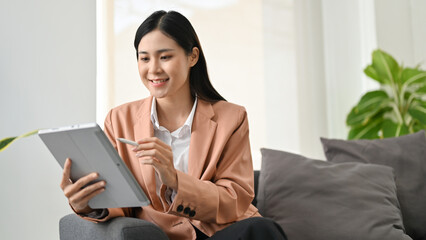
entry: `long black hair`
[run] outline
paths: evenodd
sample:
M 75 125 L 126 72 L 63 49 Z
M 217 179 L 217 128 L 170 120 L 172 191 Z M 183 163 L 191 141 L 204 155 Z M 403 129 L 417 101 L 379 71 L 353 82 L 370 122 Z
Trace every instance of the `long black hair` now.
M 197 63 L 191 68 L 189 78 L 191 95 L 194 97 L 196 96 L 206 101 L 213 102 L 222 100 L 226 101 L 214 88 L 211 83 L 208 74 L 206 62 L 198 37 L 194 29 L 188 19 L 180 13 L 173 11 L 168 12 L 160 10 L 153 13 L 140 25 L 136 33 L 134 44 L 136 51 L 136 55 L 138 58 L 138 46 L 142 38 L 150 32 L 157 29 L 167 36 L 173 39 L 179 45 L 183 48 L 186 54 L 191 54 L 194 47 L 199 48 L 199 58 Z

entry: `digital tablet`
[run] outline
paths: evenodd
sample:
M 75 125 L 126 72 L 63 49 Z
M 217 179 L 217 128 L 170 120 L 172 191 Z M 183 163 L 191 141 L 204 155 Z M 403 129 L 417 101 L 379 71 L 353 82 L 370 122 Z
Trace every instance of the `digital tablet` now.
M 75 181 L 88 174 L 94 172 L 98 173 L 99 177 L 96 181 L 106 180 L 105 191 L 96 196 L 89 201 L 89 206 L 94 209 L 104 208 L 133 207 L 145 206 L 151 204 L 146 195 L 130 171 L 108 139 L 102 129 L 95 123 L 89 123 L 42 130 L 38 131 L 39 136 L 63 169 L 66 158 L 72 159 L 71 174 L 71 180 Z

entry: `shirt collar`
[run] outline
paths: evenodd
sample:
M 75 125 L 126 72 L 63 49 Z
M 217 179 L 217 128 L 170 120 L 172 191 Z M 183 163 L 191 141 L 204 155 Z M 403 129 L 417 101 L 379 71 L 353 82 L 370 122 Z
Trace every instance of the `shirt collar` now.
M 153 97 L 151 108 L 151 121 L 154 127 L 154 129 L 159 130 L 160 128 L 158 117 L 156 109 L 156 99 L 157 98 Z M 191 111 L 187 119 L 182 127 L 178 129 L 183 129 L 185 125 L 188 129 L 189 127 L 189 132 L 191 132 L 193 120 L 194 117 L 197 104 L 197 97 L 195 97 L 195 100 Z

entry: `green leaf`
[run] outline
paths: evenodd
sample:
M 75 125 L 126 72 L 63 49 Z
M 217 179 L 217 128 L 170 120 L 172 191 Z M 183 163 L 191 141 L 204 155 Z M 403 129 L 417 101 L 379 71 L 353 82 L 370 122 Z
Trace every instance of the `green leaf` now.
M 372 91 L 368 92 L 362 96 L 358 105 L 358 107 L 361 111 L 365 109 L 369 109 L 374 108 L 381 104 L 385 101 L 389 99 L 389 98 L 386 92 L 382 90 L 375 90 L 377 91 Z
M 388 84 L 397 83 L 398 76 L 400 69 L 399 65 L 398 64 L 392 56 L 381 50 L 375 50 L 372 55 L 373 59 L 372 58 L 372 63 L 370 66 L 374 69 L 377 74 L 377 79 L 380 83 L 384 84 Z
M 405 124 L 401 123 L 396 123 L 389 119 L 385 119 L 382 125 L 382 129 L 383 137 L 385 138 L 401 136 L 410 133 L 409 129 L 408 128 Z
M 401 77 L 401 81 L 403 81 L 404 82 L 401 88 L 401 93 L 399 93 L 405 95 L 406 97 L 406 93 L 415 93 L 415 95 L 411 97 L 416 98 L 421 98 L 422 95 L 426 89 L 425 84 L 426 86 L 426 72 L 418 69 L 406 68 L 402 71 Z
M 13 142 L 21 138 L 30 136 L 35 134 L 38 133 L 38 130 L 34 130 L 34 131 L 29 132 L 16 137 L 8 137 L 1 140 L 0 141 L 0 152 L 1 152 L 11 145 Z
M 380 111 L 382 109 L 378 108 L 373 109 L 375 110 L 370 111 L 366 111 L 360 112 L 357 107 L 354 107 L 351 111 L 347 117 L 347 121 L 346 122 L 348 126 L 362 126 L 366 124 L 370 121 L 370 119 L 377 115 Z
M 377 71 L 375 69 L 372 65 L 368 65 L 364 70 L 364 73 L 369 77 L 379 82 L 379 83 L 383 83 L 383 79 L 382 81 L 378 75 Z
M 400 135 L 396 135 L 399 136 L 406 135 L 411 133 L 413 132 L 410 132 L 409 128 L 404 124 L 399 126 L 400 128 L 400 129 L 398 133 Z
M 380 90 L 368 92 L 361 98 L 359 102 L 351 111 L 348 115 L 346 121 L 347 125 L 349 126 L 364 125 L 371 118 L 388 106 L 389 98 L 385 91 Z
M 383 119 L 384 118 L 378 118 L 373 121 L 371 121 L 367 124 L 364 126 L 352 127 L 349 132 L 348 137 L 349 140 L 354 139 L 375 139 L 380 138 L 379 132 L 380 132 Z
M 407 83 L 407 85 L 409 85 L 417 83 L 421 83 L 426 82 L 426 71 L 423 71 L 418 69 L 408 68 L 404 68 L 401 74 L 401 82 L 403 83 Z
M 0 141 L 0 152 L 13 142 L 17 137 L 7 137 L 9 138 L 5 138 L 1 140 Z
M 421 85 L 415 92 L 418 94 L 422 95 L 426 95 L 426 83 L 425 83 Z
M 417 101 L 413 103 L 413 104 L 408 110 L 409 114 L 415 119 L 416 119 L 421 123 L 424 125 L 426 125 L 426 103 L 424 102 Z
M 426 130 L 426 125 L 421 124 L 419 121 L 415 121 L 415 123 L 414 123 L 412 128 L 413 132 L 417 132 L 422 130 Z

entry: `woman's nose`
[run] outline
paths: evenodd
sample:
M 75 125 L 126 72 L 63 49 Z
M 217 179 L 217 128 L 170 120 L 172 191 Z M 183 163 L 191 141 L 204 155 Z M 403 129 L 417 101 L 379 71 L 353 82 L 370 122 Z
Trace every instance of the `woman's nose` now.
M 160 64 L 159 61 L 156 60 L 152 60 L 149 69 L 150 74 L 151 73 L 157 73 L 162 72 L 162 69 Z

